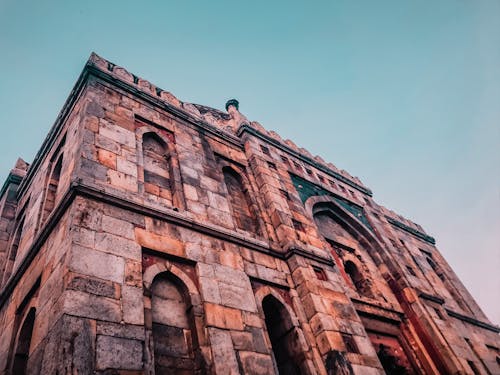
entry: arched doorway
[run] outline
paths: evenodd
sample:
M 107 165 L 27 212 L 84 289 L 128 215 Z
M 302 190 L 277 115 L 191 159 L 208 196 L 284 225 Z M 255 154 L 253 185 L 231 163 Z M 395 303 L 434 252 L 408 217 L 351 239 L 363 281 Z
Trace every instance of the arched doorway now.
M 34 325 L 36 309 L 35 308 L 31 308 L 26 316 L 20 329 L 19 334 L 17 340 L 14 356 L 12 368 L 12 374 L 21 375 L 27 374 L 26 373 L 29 355 L 29 352 Z
M 299 360 L 300 350 L 296 330 L 292 323 L 291 318 L 288 312 L 281 302 L 270 294 L 263 299 L 262 304 L 267 331 L 270 339 L 277 369 L 280 375 L 299 375 L 302 373 L 298 364 Z
M 180 280 L 169 274 L 161 274 L 153 280 L 151 289 L 152 331 L 155 373 L 159 375 L 168 374 L 198 374 L 203 373 L 203 368 L 200 364 L 199 357 L 195 355 L 198 349 L 191 304 L 185 287 Z

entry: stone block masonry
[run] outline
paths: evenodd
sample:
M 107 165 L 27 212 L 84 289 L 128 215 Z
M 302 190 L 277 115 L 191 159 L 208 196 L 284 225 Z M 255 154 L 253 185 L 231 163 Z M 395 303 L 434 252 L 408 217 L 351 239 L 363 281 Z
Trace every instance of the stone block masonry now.
M 237 100 L 229 100 L 224 111 L 186 102 L 92 53 L 66 103 L 31 165 L 19 159 L 0 192 L 0 374 L 324 374 L 499 374 L 499 328 L 491 324 L 435 247 L 435 241 L 418 225 L 377 204 L 362 181 L 248 119 L 240 112 Z

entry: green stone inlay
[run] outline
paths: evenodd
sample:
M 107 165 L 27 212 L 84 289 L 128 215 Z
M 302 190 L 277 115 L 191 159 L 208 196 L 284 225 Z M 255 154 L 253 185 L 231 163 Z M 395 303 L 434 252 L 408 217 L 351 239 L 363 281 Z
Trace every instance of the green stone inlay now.
M 373 229 L 365 216 L 363 208 L 316 185 L 300 177 L 295 175 L 291 175 L 292 181 L 303 203 L 309 198 L 313 196 L 319 196 L 326 195 L 331 197 L 341 206 L 352 214 L 359 220 L 368 228 L 373 232 Z

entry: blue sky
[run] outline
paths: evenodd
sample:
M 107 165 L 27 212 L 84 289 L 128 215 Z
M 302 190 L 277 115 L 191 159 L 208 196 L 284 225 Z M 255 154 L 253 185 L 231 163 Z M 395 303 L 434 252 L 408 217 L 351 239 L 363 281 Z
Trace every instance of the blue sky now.
M 490 318 L 500 323 L 500 171 L 500 1 L 461 0 L 272 2 L 198 1 L 45 1 L 0 0 L 0 72 L 0 125 L 3 129 L 1 140 L 0 177 L 4 179 L 19 155 L 30 162 L 62 106 L 91 50 L 170 91 L 182 100 L 209 105 L 222 110 L 227 98 L 236 97 L 244 114 L 360 178 L 373 190 L 376 201 L 420 224 L 437 239 L 438 247 Z

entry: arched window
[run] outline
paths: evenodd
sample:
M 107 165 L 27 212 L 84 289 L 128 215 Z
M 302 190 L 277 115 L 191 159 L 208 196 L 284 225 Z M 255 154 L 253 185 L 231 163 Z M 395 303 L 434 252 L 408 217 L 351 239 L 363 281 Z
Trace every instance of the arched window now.
M 144 188 L 146 192 L 166 199 L 172 201 L 171 176 L 168 148 L 167 144 L 154 132 L 148 132 L 143 135 L 142 145 L 144 172 Z
M 47 184 L 47 188 L 43 208 L 42 224 L 44 223 L 54 208 L 61 174 L 63 159 L 63 155 L 61 154 L 54 165 L 52 170 Z
M 155 278 L 152 285 L 151 307 L 152 311 L 152 330 L 155 373 L 159 374 L 196 373 L 201 367 L 194 354 L 199 350 L 197 342 L 191 305 L 184 286 L 177 278 L 161 275 Z
M 364 295 L 364 296 L 372 298 L 373 296 L 367 281 L 357 267 L 353 262 L 348 260 L 344 264 L 344 269 L 346 273 L 351 279 L 353 285 L 360 295 Z
M 245 188 L 240 175 L 231 168 L 227 167 L 223 169 L 224 180 L 229 194 L 229 198 L 234 219 L 238 228 L 253 233 L 258 233 L 258 227 L 255 214 L 252 208 L 247 189 Z
M 276 366 L 279 374 L 284 375 L 288 375 L 301 374 L 300 368 L 296 360 L 300 357 L 299 348 L 299 344 L 297 338 L 297 333 L 292 324 L 290 316 L 285 307 L 272 295 L 268 295 L 263 299 L 262 304 L 266 326 L 272 346 Z
M 27 373 L 27 367 L 29 355 L 29 352 L 31 341 L 35 318 L 36 308 L 31 308 L 26 316 L 18 334 L 14 355 L 12 367 L 12 374 L 23 375 Z
M 20 242 L 21 241 L 25 218 L 23 216 L 18 225 L 14 234 L 12 243 L 11 244 L 8 257 L 5 263 L 3 276 L 0 281 L 2 281 L 2 285 L 6 283 L 12 272 L 13 266 L 15 262 Z

